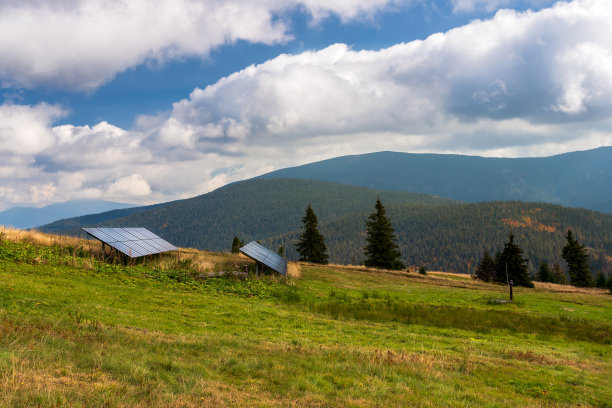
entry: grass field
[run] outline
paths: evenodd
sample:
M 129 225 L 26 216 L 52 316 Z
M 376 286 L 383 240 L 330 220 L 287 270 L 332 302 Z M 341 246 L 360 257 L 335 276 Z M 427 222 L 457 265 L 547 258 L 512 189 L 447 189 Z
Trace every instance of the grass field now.
M 612 296 L 602 291 L 553 286 L 515 289 L 515 304 L 499 304 L 493 300 L 507 298 L 505 287 L 477 282 L 462 276 L 440 273 L 423 275 L 366 270 L 358 267 L 299 265 L 299 277 L 285 279 L 270 277 L 245 279 L 220 274 L 230 269 L 242 270 L 250 261 L 233 255 L 204 253 L 191 250 L 134 265 L 110 265 L 101 261 L 98 247 L 84 241 L 4 233 L 0 242 L 0 406 L 7 407 L 200 407 L 226 406 L 365 407 L 447 406 L 468 407 L 612 407 Z

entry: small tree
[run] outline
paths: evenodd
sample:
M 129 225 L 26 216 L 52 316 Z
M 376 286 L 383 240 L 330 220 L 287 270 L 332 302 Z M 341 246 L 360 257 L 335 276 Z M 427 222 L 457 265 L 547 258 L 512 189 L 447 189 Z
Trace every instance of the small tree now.
M 232 242 L 231 251 L 231 253 L 239 253 L 239 249 L 243 246 L 244 246 L 244 242 L 240 240 L 237 236 L 235 236 Z
M 602 271 L 599 271 L 597 275 L 596 282 L 596 287 L 599 288 L 605 289 L 607 285 L 607 280 L 605 276 Z
M 422 265 L 419 269 L 419 273 L 423 275 L 427 275 L 427 271 L 425 267 L 423 266 Z
M 607 287 L 611 294 L 612 292 L 612 274 L 609 274 L 608 278 Z
M 365 266 L 378 268 L 399 270 L 405 269 L 405 265 L 401 261 L 401 255 L 395 242 L 394 230 L 390 221 L 386 215 L 386 210 L 378 197 L 375 207 L 375 212 L 371 214 L 366 222 L 366 245 L 364 249 L 364 254 L 366 257 Z
M 539 269 L 537 275 L 537 280 L 541 282 L 551 282 L 553 281 L 552 276 L 552 271 L 551 271 L 547 262 L 542 262 L 539 267 Z
M 476 278 L 483 281 L 490 282 L 494 279 L 495 275 L 496 265 L 495 261 L 486 248 L 483 255 L 483 256 L 476 270 Z
M 508 241 L 499 255 L 496 260 L 496 273 L 495 280 L 499 282 L 505 282 L 508 280 L 512 280 L 515 286 L 520 286 L 533 287 L 527 267 L 526 260 L 522 257 L 523 251 L 518 245 L 514 243 L 514 235 L 511 233 Z
M 588 262 L 588 254 L 584 246 L 580 245 L 577 240 L 573 236 L 572 231 L 568 230 L 566 237 L 567 243 L 562 250 L 562 258 L 567 262 L 570 279 L 570 283 L 575 286 L 582 287 L 587 287 L 592 286 L 592 278 Z
M 567 285 L 567 280 L 566 276 L 559 263 L 555 262 L 553 266 L 553 268 L 551 272 L 551 282 L 564 285 Z
M 304 225 L 304 229 L 301 235 L 299 241 L 296 245 L 296 249 L 300 256 L 300 261 L 322 264 L 328 264 L 328 259 L 327 250 L 323 236 L 318 229 L 318 220 L 310 204 L 309 204 L 306 210 L 306 215 L 301 219 Z
M 285 256 L 285 250 L 283 245 L 282 246 L 282 243 L 278 249 L 277 254 L 282 257 L 284 258 Z

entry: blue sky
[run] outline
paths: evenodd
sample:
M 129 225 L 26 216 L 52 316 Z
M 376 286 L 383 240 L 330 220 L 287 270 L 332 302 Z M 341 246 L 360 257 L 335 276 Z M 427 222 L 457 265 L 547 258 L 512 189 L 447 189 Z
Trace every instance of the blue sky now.
M 231 182 L 280 168 L 343 155 L 384 150 L 473 154 L 489 156 L 542 156 L 611 144 L 612 64 L 612 7 L 607 0 L 576 0 L 572 2 L 492 0 L 345 0 L 334 2 L 315 0 L 240 0 L 220 2 L 209 0 L 118 0 L 110 2 L 95 0 L 0 0 L 0 115 L 0 210 L 17 205 L 41 205 L 74 199 L 95 198 L 137 203 L 151 203 L 199 195 Z
M 214 83 L 223 77 L 253 64 L 260 64 L 283 53 L 294 54 L 324 48 L 333 43 L 347 43 L 355 50 L 375 50 L 388 47 L 398 43 L 427 38 L 432 34 L 464 25 L 475 19 L 484 19 L 492 16 L 498 10 L 481 7 L 455 12 L 453 3 L 449 1 L 398 3 L 365 16 L 343 22 L 338 15 L 332 14 L 315 24 L 310 14 L 298 8 L 282 17 L 290 19 L 289 33 L 293 38 L 281 43 L 268 45 L 241 40 L 230 44 L 215 47 L 206 56 L 191 56 L 169 61 L 139 64 L 117 73 L 110 81 L 93 90 L 79 91 L 59 89 L 50 84 L 32 88 L 12 87 L 2 89 L 2 100 L 30 104 L 37 104 L 43 102 L 61 105 L 69 112 L 55 124 L 88 125 L 106 121 L 122 128 L 132 128 L 136 115 L 149 114 L 171 109 L 172 103 L 184 98 L 196 87 L 201 88 Z M 550 1 L 531 2 L 526 1 L 513 4 L 515 10 L 538 9 L 554 2 Z

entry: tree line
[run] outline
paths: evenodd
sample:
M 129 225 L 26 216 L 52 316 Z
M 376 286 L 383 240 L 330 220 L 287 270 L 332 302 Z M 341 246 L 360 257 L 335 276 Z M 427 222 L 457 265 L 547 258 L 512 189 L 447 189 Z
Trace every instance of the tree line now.
M 375 210 L 367 219 L 365 223 L 366 231 L 363 252 L 365 266 L 384 269 L 401 270 L 405 268 L 391 221 L 386 214 L 386 210 L 378 197 L 375 206 Z M 511 232 L 502 249 L 496 252 L 493 257 L 486 248 L 475 271 L 475 278 L 485 281 L 509 283 L 520 286 L 534 287 L 528 267 L 528 258 L 524 257 L 523 249 L 515 242 L 515 235 Z M 612 277 L 607 279 L 601 270 L 594 280 L 589 265 L 589 254 L 585 246 L 580 244 L 570 229 L 565 236 L 566 243 L 560 255 L 568 266 L 569 283 L 581 287 L 595 286 L 612 288 Z M 309 203 L 302 219 L 303 228 L 295 247 L 301 261 L 322 264 L 327 264 L 329 260 L 328 249 L 323 235 L 319 230 L 319 221 L 311 205 Z M 538 271 L 533 278 L 538 281 L 564 284 L 568 283 L 567 277 L 558 261 L 551 267 L 545 262 L 540 262 Z M 232 246 L 232 252 L 236 252 L 243 243 L 235 236 Z M 423 265 L 418 268 L 421 273 L 426 273 L 426 269 Z M 278 253 L 284 255 L 284 248 L 281 244 Z
M 475 277 L 486 282 L 500 282 L 507 283 L 511 281 L 516 285 L 534 287 L 526 265 L 527 259 L 523 258 L 523 251 L 514 241 L 514 235 L 511 233 L 502 250 L 498 252 L 492 257 L 486 248 L 476 270 Z M 587 287 L 596 286 L 602 288 L 608 287 L 612 292 L 612 277 L 606 278 L 601 270 L 594 281 L 588 261 L 589 254 L 585 246 L 580 244 L 570 229 L 565 236 L 567 243 L 562 249 L 561 256 L 568 266 L 569 284 L 579 287 Z M 542 262 L 535 277 L 536 281 L 563 284 L 567 284 L 568 280 L 559 263 L 555 262 L 551 270 L 547 262 Z

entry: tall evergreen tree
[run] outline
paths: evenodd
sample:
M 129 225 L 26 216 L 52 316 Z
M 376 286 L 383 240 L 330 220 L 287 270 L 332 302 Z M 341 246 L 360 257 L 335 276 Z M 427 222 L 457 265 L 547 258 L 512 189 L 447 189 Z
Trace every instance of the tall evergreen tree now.
M 306 215 L 301 219 L 304 225 L 304 229 L 299 241 L 296 245 L 296 249 L 300 256 L 300 261 L 324 264 L 328 264 L 328 256 L 324 238 L 318 229 L 318 220 L 310 204 L 309 204 L 306 210 Z
M 605 289 L 607 285 L 607 280 L 603 272 L 601 271 L 597 274 L 595 286 L 598 288 L 600 288 Z
M 231 251 L 231 253 L 238 253 L 240 248 L 243 246 L 244 246 L 244 242 L 240 240 L 237 236 L 235 236 L 232 242 Z
M 551 282 L 564 285 L 567 285 L 567 280 L 566 276 L 559 263 L 555 261 L 551 274 L 552 278 Z
M 364 255 L 366 256 L 365 265 L 371 267 L 400 270 L 406 267 L 401 261 L 401 255 L 395 242 L 394 230 L 390 221 L 386 215 L 386 210 L 378 197 L 375 207 L 375 212 L 371 214 L 366 222 L 367 231 L 366 232 L 366 245 L 364 249 Z
M 552 273 L 547 262 L 542 262 L 539 267 L 538 273 L 537 276 L 537 280 L 541 282 L 552 282 L 553 280 Z
M 515 286 L 520 286 L 533 287 L 529 274 L 526 261 L 522 256 L 523 252 L 519 245 L 514 243 L 514 235 L 511 233 L 508 241 L 499 255 L 496 260 L 496 273 L 495 280 L 499 282 L 505 282 L 508 280 L 512 280 Z
M 587 287 L 592 286 L 592 277 L 588 262 L 588 254 L 586 248 L 578 243 L 577 239 L 575 239 L 571 230 L 568 230 L 566 237 L 568 243 L 563 247 L 561 256 L 567 262 L 570 279 L 570 283 L 575 286 L 582 287 Z
M 495 275 L 496 265 L 495 261 L 486 248 L 483 256 L 476 270 L 476 278 L 482 280 L 486 282 L 490 282 L 494 279 Z

